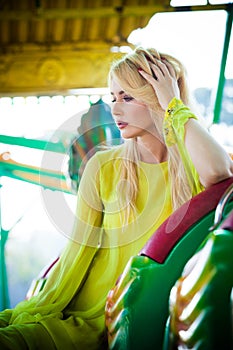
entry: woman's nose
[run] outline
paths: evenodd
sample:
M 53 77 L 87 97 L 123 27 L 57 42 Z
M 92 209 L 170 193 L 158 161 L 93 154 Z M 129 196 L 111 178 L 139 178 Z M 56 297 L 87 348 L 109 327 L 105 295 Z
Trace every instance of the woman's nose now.
M 117 116 L 122 114 L 122 103 L 120 102 L 114 102 L 113 104 L 112 102 L 111 108 L 112 114 Z

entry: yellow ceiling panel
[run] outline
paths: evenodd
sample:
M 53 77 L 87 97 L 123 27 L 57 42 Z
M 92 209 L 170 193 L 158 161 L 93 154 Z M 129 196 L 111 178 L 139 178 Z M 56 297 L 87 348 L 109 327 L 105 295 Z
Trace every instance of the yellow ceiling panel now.
M 111 51 L 112 46 L 128 45 L 127 38 L 134 29 L 145 27 L 150 19 L 156 12 L 182 10 L 170 6 L 170 0 L 66 0 L 9 0 L 0 2 L 0 95 L 17 92 L 28 93 L 35 91 L 59 91 L 71 88 L 92 87 L 105 84 L 104 78 L 109 68 L 108 64 L 100 70 L 102 75 L 99 80 L 92 77 L 97 72 L 89 67 L 100 66 L 106 62 L 110 62 L 115 55 Z M 185 10 L 199 9 L 192 6 Z M 210 5 L 200 7 L 207 10 Z M 77 70 L 77 64 L 83 63 Z M 216 4 L 216 10 L 221 6 Z M 93 59 L 97 60 L 93 66 Z M 82 79 L 86 76 L 86 82 Z

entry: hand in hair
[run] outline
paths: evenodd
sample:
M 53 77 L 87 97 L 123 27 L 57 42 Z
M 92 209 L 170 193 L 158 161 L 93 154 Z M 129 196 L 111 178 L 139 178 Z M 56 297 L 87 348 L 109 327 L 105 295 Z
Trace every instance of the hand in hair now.
M 156 64 L 149 62 L 151 68 L 152 76 L 141 69 L 139 69 L 139 73 L 152 85 L 161 107 L 165 111 L 170 101 L 175 97 L 179 99 L 180 97 L 180 93 L 175 73 L 173 66 L 166 60 L 164 58 L 162 61 L 158 60 Z

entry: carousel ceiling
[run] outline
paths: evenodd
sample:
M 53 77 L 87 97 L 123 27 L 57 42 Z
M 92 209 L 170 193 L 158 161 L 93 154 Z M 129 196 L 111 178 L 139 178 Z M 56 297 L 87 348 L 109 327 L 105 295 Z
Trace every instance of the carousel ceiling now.
M 195 7 L 173 8 L 170 4 L 170 0 L 65 0 L 0 0 L 0 95 L 40 93 L 46 92 L 66 91 L 70 89 L 92 87 L 106 87 L 106 78 L 110 63 L 116 55 L 121 55 L 119 47 L 129 45 L 127 38 L 134 29 L 145 27 L 152 16 L 158 12 L 184 10 L 191 10 Z M 222 9 L 225 5 L 219 5 Z M 206 8 L 212 6 L 207 4 Z

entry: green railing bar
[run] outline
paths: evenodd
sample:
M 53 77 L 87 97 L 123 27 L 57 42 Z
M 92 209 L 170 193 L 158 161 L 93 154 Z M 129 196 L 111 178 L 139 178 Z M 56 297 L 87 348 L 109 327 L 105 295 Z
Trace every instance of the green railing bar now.
M 56 179 L 66 180 L 66 176 L 64 174 L 55 172 L 51 170 L 45 170 L 43 169 L 30 167 L 26 165 L 22 165 L 13 163 L 6 163 L 5 161 L 0 161 L 0 176 L 7 176 L 11 177 L 12 171 L 20 171 L 24 172 L 28 174 L 35 174 L 39 176 L 48 176 L 52 178 L 58 178 Z M 40 185 L 40 183 L 37 184 Z
M 220 120 L 221 107 L 222 105 L 223 92 L 225 81 L 225 70 L 228 52 L 229 48 L 229 44 L 231 35 L 232 24 L 233 18 L 233 4 L 229 4 L 227 8 L 227 14 L 226 29 L 222 57 L 220 69 L 219 81 L 216 96 L 214 111 L 213 123 L 218 124 Z
M 23 137 L 19 137 L 4 135 L 0 135 L 0 143 L 8 144 L 12 145 L 28 147 L 43 150 L 55 152 L 60 153 L 66 153 L 66 148 L 62 142 L 57 142 L 57 143 L 49 141 L 33 139 L 28 139 Z

